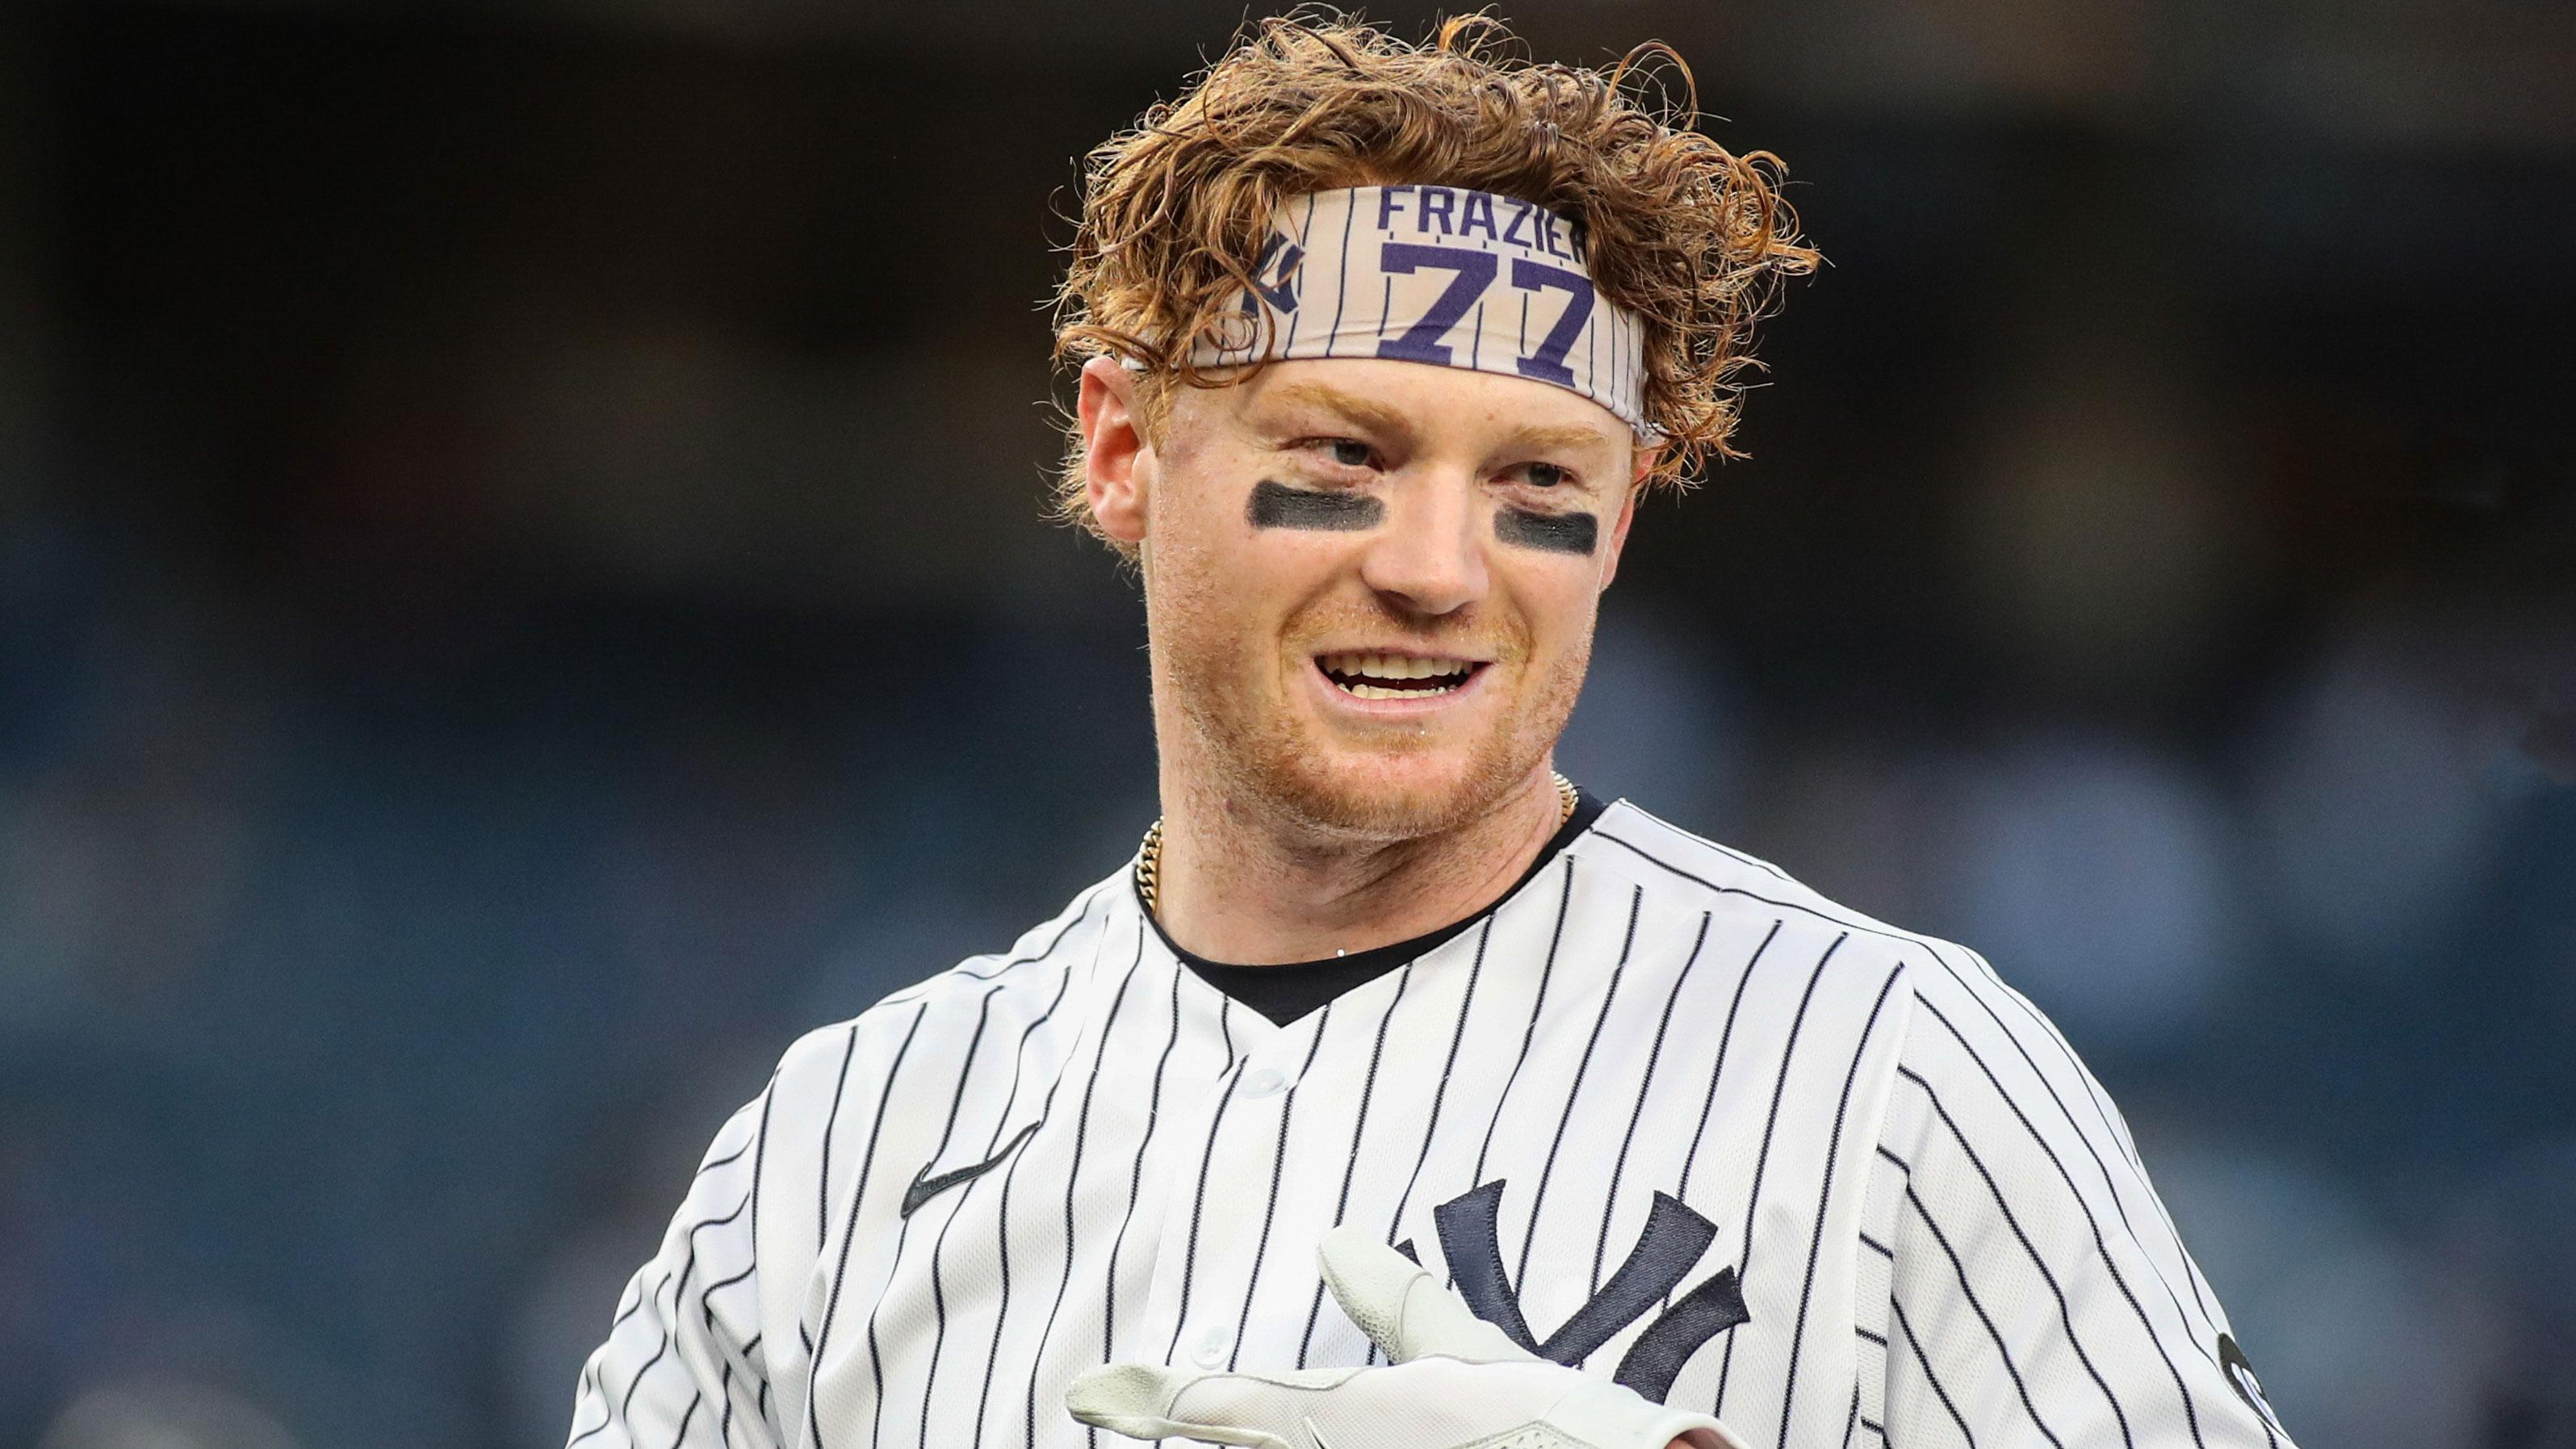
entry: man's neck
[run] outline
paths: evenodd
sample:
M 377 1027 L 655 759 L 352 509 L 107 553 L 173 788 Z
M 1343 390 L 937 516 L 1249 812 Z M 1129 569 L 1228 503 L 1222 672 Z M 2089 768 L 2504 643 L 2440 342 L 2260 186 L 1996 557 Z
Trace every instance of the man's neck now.
M 1165 818 L 1157 889 L 1159 920 L 1173 941 L 1192 954 L 1225 964 L 1262 965 L 1319 960 L 1423 936 L 1490 907 L 1524 874 L 1561 824 L 1562 797 L 1545 762 L 1491 809 L 1449 830 L 1394 842 L 1352 841 L 1283 825 L 1212 790 L 1191 788 L 1168 763 L 1164 770 Z

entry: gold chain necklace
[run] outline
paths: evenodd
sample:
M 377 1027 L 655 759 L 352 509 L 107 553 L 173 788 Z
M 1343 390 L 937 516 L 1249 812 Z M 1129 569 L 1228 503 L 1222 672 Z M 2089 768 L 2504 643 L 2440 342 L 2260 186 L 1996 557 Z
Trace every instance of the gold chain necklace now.
M 1134 873 L 1136 889 L 1147 913 L 1158 917 L 1158 878 L 1163 836 L 1163 822 L 1159 817 L 1149 828 L 1143 839 Z M 1563 773 L 1555 773 L 1552 778 L 1560 796 L 1559 830 L 1573 817 L 1579 802 L 1577 788 Z

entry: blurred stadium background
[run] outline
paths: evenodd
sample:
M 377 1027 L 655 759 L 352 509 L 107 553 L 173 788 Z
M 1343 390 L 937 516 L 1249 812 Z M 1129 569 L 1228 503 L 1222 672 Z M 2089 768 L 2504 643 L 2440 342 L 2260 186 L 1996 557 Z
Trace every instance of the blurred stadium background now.
M 1153 809 L 1137 603 L 1106 555 L 1038 516 L 1052 433 L 1045 295 L 1076 155 L 1175 84 L 1242 16 L 1228 5 L 659 0 L 85 4 L 0 9 L 0 1445 L 71 1449 L 455 1449 L 561 1443 L 576 1370 L 714 1128 L 796 1032 L 1010 936 L 1126 855 Z M 2061 1022 L 2128 1110 L 2163 1190 L 2292 1428 L 2311 1448 L 2576 1445 L 2576 85 L 2576 10 L 2540 0 L 1750 0 L 1527 3 L 1510 12 L 1543 55 L 1594 61 L 1657 34 L 1690 57 L 1723 141 L 1783 153 L 1830 270 L 1794 292 L 1742 439 L 1756 457 L 1643 518 L 1566 756 L 1577 777 L 1763 855 L 1870 913 L 1977 944 Z

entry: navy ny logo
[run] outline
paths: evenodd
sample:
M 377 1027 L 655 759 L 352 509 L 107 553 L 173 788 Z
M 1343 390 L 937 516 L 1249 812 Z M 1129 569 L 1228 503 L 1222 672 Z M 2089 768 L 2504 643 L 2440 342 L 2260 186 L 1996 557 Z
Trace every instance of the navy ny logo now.
M 1444 1254 L 1460 1293 L 1474 1311 L 1538 1357 L 1576 1367 L 1623 1329 L 1649 1312 L 1686 1277 L 1717 1235 L 1716 1226 L 1671 1195 L 1656 1192 L 1644 1230 L 1627 1259 L 1603 1285 L 1542 1343 L 1530 1330 L 1498 1249 L 1498 1210 L 1506 1183 L 1497 1179 L 1435 1209 L 1434 1217 Z M 1750 1320 L 1734 1267 L 1727 1267 L 1674 1302 L 1631 1344 L 1614 1375 L 1615 1381 L 1661 1403 L 1690 1355 L 1716 1336 Z
M 1242 310 L 1248 314 L 1256 312 L 1255 294 L 1278 312 L 1294 312 L 1299 304 L 1296 289 L 1297 273 L 1305 252 L 1284 233 L 1273 230 L 1252 270 L 1252 293 L 1242 297 Z

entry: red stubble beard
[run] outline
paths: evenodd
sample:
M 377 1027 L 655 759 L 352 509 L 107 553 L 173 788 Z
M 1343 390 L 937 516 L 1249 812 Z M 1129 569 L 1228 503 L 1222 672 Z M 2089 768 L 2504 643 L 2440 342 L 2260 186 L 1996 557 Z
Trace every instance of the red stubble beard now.
M 1156 691 L 1165 690 L 1209 778 L 1231 812 L 1254 812 L 1301 833 L 1379 842 L 1420 838 L 1452 830 L 1488 813 L 1541 766 L 1571 713 L 1588 665 L 1588 628 L 1552 657 L 1537 658 L 1526 622 L 1509 609 L 1482 606 L 1427 622 L 1343 598 L 1313 601 L 1288 620 L 1271 647 L 1257 647 L 1213 609 L 1175 608 L 1154 639 Z M 1356 639 L 1441 654 L 1491 659 L 1462 718 L 1373 726 L 1319 717 L 1307 694 L 1319 646 Z M 1449 767 L 1423 769 L 1418 762 L 1446 754 Z

